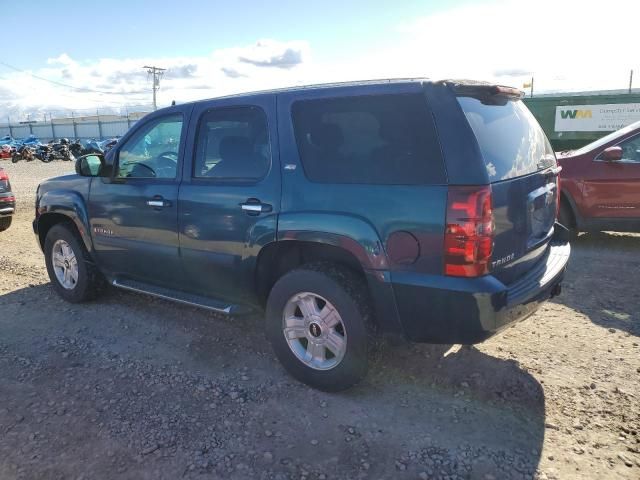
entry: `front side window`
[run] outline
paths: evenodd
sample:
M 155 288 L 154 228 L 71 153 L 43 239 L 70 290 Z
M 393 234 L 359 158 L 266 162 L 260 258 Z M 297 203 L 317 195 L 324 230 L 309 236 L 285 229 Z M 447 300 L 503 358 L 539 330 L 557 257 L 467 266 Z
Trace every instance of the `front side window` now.
M 262 179 L 268 172 L 271 162 L 271 153 L 266 116 L 262 110 L 256 107 L 247 106 L 242 107 L 225 108 L 210 110 L 204 113 L 199 124 L 197 140 L 193 176 L 198 179 L 256 181 Z
M 184 117 L 180 114 L 160 118 L 144 127 L 130 138 L 121 148 L 118 155 L 118 168 L 116 178 L 159 178 L 172 179 L 177 177 L 180 141 Z
M 372 184 L 393 185 L 440 184 L 445 182 L 445 173 L 434 125 L 423 94 L 397 94 L 348 97 L 300 101 L 293 103 L 292 112 L 296 140 L 305 173 L 310 180 L 323 183 Z
M 640 134 L 630 139 L 625 140 L 619 144 L 623 152 L 621 161 L 628 163 L 640 163 Z

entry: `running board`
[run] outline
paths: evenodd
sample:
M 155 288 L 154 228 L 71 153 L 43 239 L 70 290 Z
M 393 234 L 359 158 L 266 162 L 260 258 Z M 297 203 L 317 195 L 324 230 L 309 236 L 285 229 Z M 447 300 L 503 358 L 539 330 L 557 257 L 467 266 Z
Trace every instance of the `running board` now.
M 245 306 L 225 303 L 208 297 L 180 292 L 157 286 L 129 279 L 116 279 L 111 282 L 113 286 L 126 290 L 149 295 L 171 301 L 230 315 L 236 315 L 249 313 L 251 309 Z

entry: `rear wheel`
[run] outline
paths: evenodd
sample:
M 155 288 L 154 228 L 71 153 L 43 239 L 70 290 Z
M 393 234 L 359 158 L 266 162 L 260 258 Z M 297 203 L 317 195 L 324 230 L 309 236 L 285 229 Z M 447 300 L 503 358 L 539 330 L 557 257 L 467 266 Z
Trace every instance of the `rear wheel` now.
M 297 379 L 315 388 L 326 391 L 341 391 L 359 382 L 367 373 L 367 324 L 369 313 L 366 290 L 363 283 L 355 274 L 344 268 L 330 264 L 311 264 L 289 272 L 279 279 L 271 290 L 267 304 L 266 328 L 268 337 L 278 358 L 289 373 Z
M 12 222 L 12 217 L 10 216 L 6 216 L 8 217 L 0 217 L 0 232 L 8 229 L 10 226 Z
M 102 284 L 102 276 L 90 261 L 88 253 L 72 227 L 64 224 L 59 224 L 52 227 L 46 236 L 44 248 L 46 265 L 49 277 L 58 294 L 66 300 L 72 303 L 80 303 L 95 298 Z

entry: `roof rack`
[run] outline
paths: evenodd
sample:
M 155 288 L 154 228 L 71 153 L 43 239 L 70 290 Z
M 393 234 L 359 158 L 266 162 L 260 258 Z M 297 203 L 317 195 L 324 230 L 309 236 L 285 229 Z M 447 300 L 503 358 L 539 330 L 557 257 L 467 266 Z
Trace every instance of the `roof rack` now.
M 335 88 L 351 86 L 388 84 L 395 83 L 408 83 L 426 81 L 430 80 L 426 77 L 410 77 L 406 78 L 391 78 L 373 79 L 323 83 L 291 86 L 279 88 L 235 93 L 218 97 L 213 97 L 196 101 L 195 103 L 208 101 L 218 99 L 236 98 L 241 96 L 260 95 L 289 92 L 293 91 L 308 90 L 324 88 Z

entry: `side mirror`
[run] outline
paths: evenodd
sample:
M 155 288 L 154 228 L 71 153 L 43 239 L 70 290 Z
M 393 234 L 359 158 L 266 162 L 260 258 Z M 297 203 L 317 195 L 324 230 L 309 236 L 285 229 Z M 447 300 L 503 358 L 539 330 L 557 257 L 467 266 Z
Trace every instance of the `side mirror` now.
M 605 161 L 618 161 L 622 159 L 623 155 L 623 151 L 621 147 L 617 146 L 613 146 L 605 149 L 601 154 L 601 159 Z
M 103 169 L 104 161 L 104 156 L 97 154 L 90 154 L 79 157 L 76 161 L 75 166 L 76 173 L 81 176 L 92 177 L 96 177 L 101 175 Z

